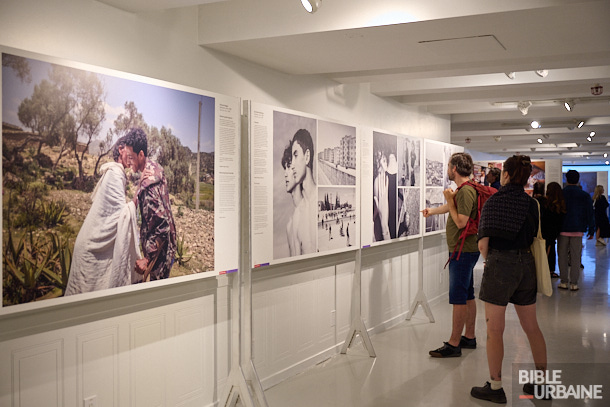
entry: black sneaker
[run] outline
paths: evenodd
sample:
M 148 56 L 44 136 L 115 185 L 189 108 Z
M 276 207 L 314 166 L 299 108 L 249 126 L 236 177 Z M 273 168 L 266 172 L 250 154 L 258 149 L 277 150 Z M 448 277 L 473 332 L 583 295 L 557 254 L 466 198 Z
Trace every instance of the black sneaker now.
M 460 346 L 455 347 L 451 345 L 447 342 L 444 342 L 444 345 L 438 349 L 429 351 L 429 355 L 433 357 L 439 358 L 454 357 L 461 357 L 461 350 Z
M 476 349 L 477 345 L 476 338 L 471 339 L 464 336 L 461 336 L 460 344 L 460 348 L 465 349 Z
M 523 387 L 523 392 L 530 395 L 536 395 L 535 393 L 537 389 L 535 388 L 538 387 L 545 387 L 545 385 L 535 385 L 532 383 L 525 383 Z M 544 395 L 543 400 L 550 400 L 553 398 L 549 396 L 551 395 L 547 395 L 546 389 L 538 390 L 538 394 L 542 391 L 542 395 Z
M 471 396 L 475 398 L 489 401 L 497 403 L 507 403 L 506 395 L 503 388 L 496 390 L 492 390 L 489 382 L 485 382 L 487 383 L 482 387 L 472 387 L 471 392 Z

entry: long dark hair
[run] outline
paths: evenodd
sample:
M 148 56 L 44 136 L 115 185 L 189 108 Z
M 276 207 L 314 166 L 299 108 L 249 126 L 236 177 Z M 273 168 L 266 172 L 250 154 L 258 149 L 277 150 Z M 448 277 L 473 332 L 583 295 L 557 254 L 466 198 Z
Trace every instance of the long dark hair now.
M 565 213 L 567 212 L 564 198 L 562 189 L 560 185 L 556 182 L 552 182 L 547 185 L 546 200 L 546 206 L 549 211 L 560 214 L 561 213 Z
M 529 156 L 521 155 L 514 155 L 508 158 L 504 163 L 503 167 L 503 171 L 507 172 L 510 177 L 509 183 L 523 186 L 527 184 L 530 175 L 532 170 L 531 160 Z

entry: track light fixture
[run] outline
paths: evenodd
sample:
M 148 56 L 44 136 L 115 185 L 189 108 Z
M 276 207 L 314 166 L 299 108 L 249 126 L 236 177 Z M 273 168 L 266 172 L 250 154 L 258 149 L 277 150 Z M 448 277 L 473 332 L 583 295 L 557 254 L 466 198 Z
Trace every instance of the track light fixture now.
M 607 165 L 610 165 L 610 161 L 605 161 L 606 166 Z
M 539 144 L 542 144 L 543 142 L 542 138 L 538 138 L 537 141 Z
M 596 132 L 595 131 L 591 131 L 589 135 L 590 137 L 594 137 L 596 134 Z
M 519 111 L 520 111 L 523 116 L 527 115 L 528 113 L 529 108 L 532 106 L 532 102 L 530 101 L 519 101 L 517 107 Z
M 547 76 L 548 74 L 548 70 L 536 70 L 535 73 L 539 76 L 543 78 Z
M 586 138 L 588 142 L 591 142 L 592 141 L 592 137 L 591 136 L 587 136 L 587 138 Z
M 585 123 L 585 122 L 581 120 L 581 121 L 578 122 L 577 128 L 579 128 L 579 129 L 583 127 Z
M 515 79 L 516 73 L 514 72 L 508 72 L 504 74 L 508 77 L 508 78 L 512 80 Z
M 565 101 L 564 104 L 565 109 L 569 112 L 573 111 L 575 104 L 574 100 L 569 99 Z
M 322 0 L 301 0 L 303 6 L 309 13 L 313 13 L 316 12 L 321 5 Z
M 541 126 L 541 125 L 538 121 L 534 120 L 533 120 L 530 125 L 531 125 L 531 128 L 536 129 L 540 128 Z
M 608 157 L 608 153 L 604 153 L 603 157 L 606 158 Z

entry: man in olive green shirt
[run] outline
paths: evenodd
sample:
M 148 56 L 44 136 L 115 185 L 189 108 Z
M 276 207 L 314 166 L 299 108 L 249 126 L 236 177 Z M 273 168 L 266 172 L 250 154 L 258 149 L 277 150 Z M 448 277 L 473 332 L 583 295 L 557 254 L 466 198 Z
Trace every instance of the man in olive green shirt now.
M 479 252 L 476 234 L 466 237 L 459 261 L 455 257 L 449 261 L 449 302 L 453 305 L 452 332 L 448 341 L 441 347 L 428 353 L 433 357 L 461 357 L 461 348 L 467 348 L 472 349 L 476 348 L 475 328 L 476 308 L 474 297 L 473 269 L 479 257 Z M 466 225 L 469 218 L 476 218 L 477 212 L 477 194 L 475 188 L 467 185 L 455 191 L 450 188 L 443 191 L 447 203 L 439 207 L 433 208 L 427 208 L 422 211 L 424 217 L 448 213 L 450 214 L 447 222 L 446 231 L 449 256 L 453 252 L 461 232 Z M 466 153 L 456 153 L 451 156 L 448 165 L 448 177 L 459 186 L 468 181 L 472 173 L 473 163 L 471 156 Z

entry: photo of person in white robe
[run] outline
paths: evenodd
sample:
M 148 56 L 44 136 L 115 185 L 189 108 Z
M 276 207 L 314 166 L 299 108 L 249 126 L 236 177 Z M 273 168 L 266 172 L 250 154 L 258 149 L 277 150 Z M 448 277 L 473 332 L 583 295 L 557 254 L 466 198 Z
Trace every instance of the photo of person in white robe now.
M 125 170 L 130 164 L 130 156 L 126 150 L 124 140 L 119 138 L 113 150 L 114 161 L 103 164 L 100 170 L 102 175 L 91 196 L 92 204 L 75 242 L 69 277 L 65 295 L 71 295 L 127 285 L 137 282 L 139 275 L 135 273 L 135 261 L 141 257 L 138 239 L 139 229 L 137 225 L 136 209 L 133 201 L 126 202 L 126 179 Z

